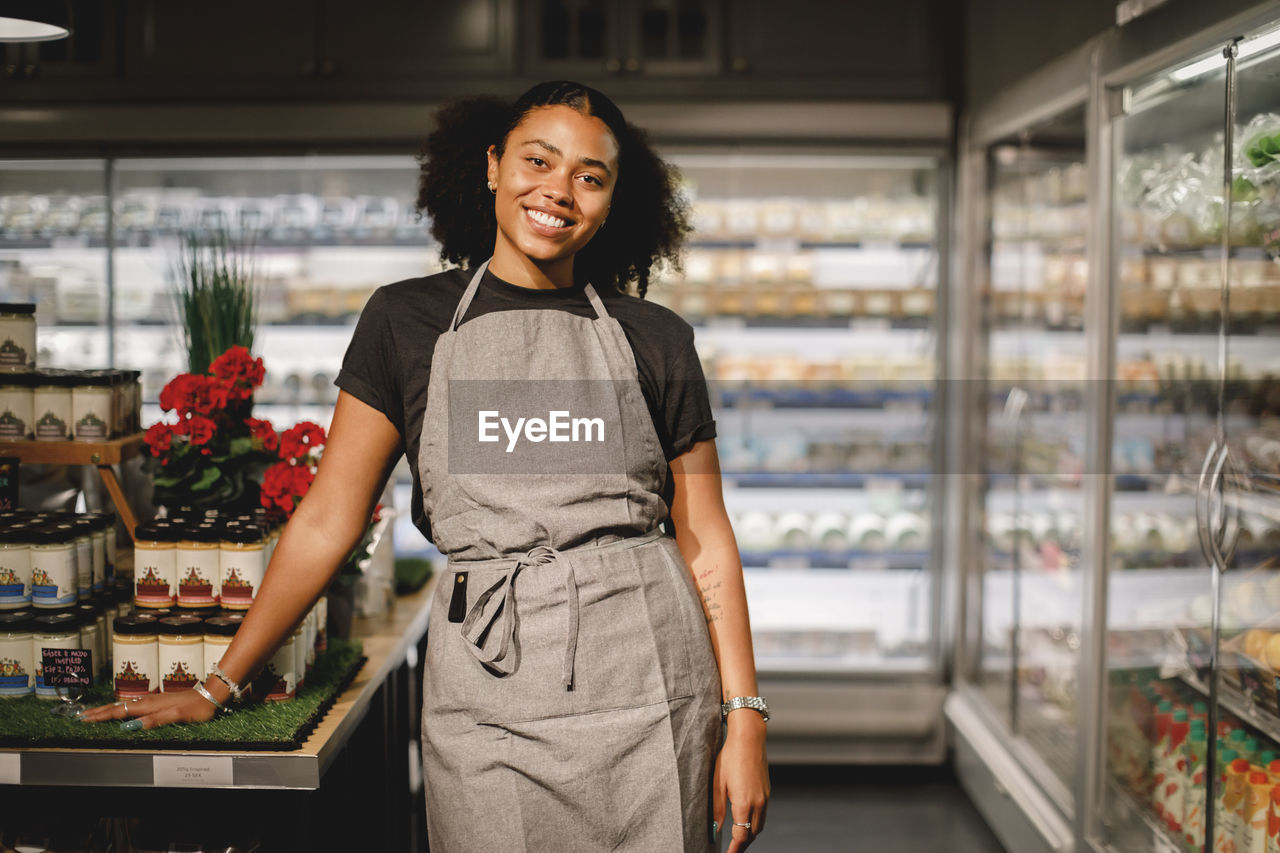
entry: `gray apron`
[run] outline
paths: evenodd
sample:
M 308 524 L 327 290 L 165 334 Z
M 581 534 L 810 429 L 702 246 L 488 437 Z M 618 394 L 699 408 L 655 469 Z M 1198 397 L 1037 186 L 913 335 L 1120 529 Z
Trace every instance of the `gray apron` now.
M 636 361 L 622 330 L 589 284 L 584 289 L 597 317 L 581 317 L 556 309 L 491 312 L 459 326 L 488 264 L 477 270 L 434 351 L 418 464 L 435 544 L 451 559 L 437 586 L 428 628 L 422 746 L 430 847 L 437 853 L 598 853 L 602 851 L 712 851 L 710 781 L 720 734 L 720 679 L 697 590 L 675 542 L 656 528 L 669 511 L 660 496 L 667 466 L 637 379 Z M 571 473 L 574 450 L 553 473 L 495 472 L 470 468 L 463 444 L 476 438 L 475 426 L 456 424 L 464 410 L 458 390 L 500 381 L 518 390 L 548 379 L 608 390 L 606 430 L 620 440 L 608 447 L 612 465 Z

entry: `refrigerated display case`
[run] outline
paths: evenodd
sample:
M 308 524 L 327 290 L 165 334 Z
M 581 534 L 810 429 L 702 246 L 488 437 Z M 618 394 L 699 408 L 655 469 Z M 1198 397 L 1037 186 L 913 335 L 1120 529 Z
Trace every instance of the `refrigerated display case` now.
M 942 750 L 937 514 L 939 285 L 943 266 L 947 176 L 944 147 L 904 146 L 891 152 L 793 145 L 755 148 L 687 144 L 663 150 L 681 170 L 695 228 L 681 269 L 664 270 L 647 294 L 691 321 L 712 394 L 728 508 L 742 547 L 763 691 L 781 712 L 773 758 L 787 760 L 789 734 L 796 738 L 794 757 L 941 760 Z M 417 165 L 411 156 L 119 157 L 101 164 L 111 203 L 110 231 L 93 239 L 109 269 L 114 362 L 144 370 L 145 419 L 156 420 L 159 389 L 185 367 L 172 298 L 172 273 L 184 233 L 224 230 L 249 248 L 260 287 L 260 322 L 255 348 L 264 358 L 268 374 L 254 406 L 257 415 L 287 424 L 303 418 L 326 424 L 336 392 L 332 385 L 355 320 L 374 287 L 439 270 L 438 250 L 413 210 Z M 433 549 L 412 530 L 404 512 L 397 547 L 431 557 Z M 410 501 L 408 468 L 397 473 L 396 505 Z
M 965 146 L 965 212 L 988 211 L 991 239 L 966 238 L 969 287 L 999 300 L 1003 176 L 1010 171 L 1024 198 L 1034 198 L 1037 168 L 1062 147 L 1036 145 L 1057 118 L 1082 108 L 1086 214 L 1080 221 L 1086 282 L 1082 330 L 1037 330 L 1025 343 L 1042 363 L 1072 348 L 1078 392 L 1037 394 L 1028 363 L 1002 375 L 996 360 L 1002 333 L 988 311 L 970 320 L 980 342 L 967 357 L 985 386 L 967 398 L 969 425 L 955 447 L 982 448 L 954 504 L 958 550 L 965 558 L 957 687 L 947 704 L 962 778 L 1010 850 L 1264 850 L 1280 821 L 1267 819 L 1280 750 L 1276 670 L 1267 658 L 1280 588 L 1280 495 L 1273 487 L 1279 404 L 1280 212 L 1272 153 L 1280 62 L 1280 4 L 1268 3 L 1216 21 L 1206 8 L 1107 34 L 974 119 Z M 1002 568 L 997 541 L 1038 542 L 1032 508 L 1044 484 L 1024 476 L 1046 458 L 1052 460 L 1052 497 L 1070 483 L 1080 549 L 1053 578 L 1064 581 L 1049 598 L 1043 549 L 1015 548 Z M 1048 451 L 1035 415 L 1037 404 L 1064 396 L 1080 408 L 1051 418 L 1067 439 Z M 1079 642 L 1049 657 L 1037 634 L 1066 616 Z M 1042 237 L 1016 267 L 1046 280 L 1049 254 Z M 1022 481 L 1010 498 L 1013 522 L 997 521 L 992 500 L 1007 479 Z M 1046 692 L 1052 668 L 1041 663 L 1052 659 L 1069 689 Z

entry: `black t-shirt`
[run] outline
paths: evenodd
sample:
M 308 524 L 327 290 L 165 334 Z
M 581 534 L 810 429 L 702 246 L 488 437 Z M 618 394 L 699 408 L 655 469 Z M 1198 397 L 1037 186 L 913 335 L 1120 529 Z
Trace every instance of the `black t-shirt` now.
M 455 268 L 429 277 L 405 280 L 376 289 L 363 310 L 334 384 L 384 414 L 399 432 L 414 477 L 412 516 L 415 524 L 430 538 L 429 525 L 424 514 L 417 460 L 433 353 L 438 337 L 445 331 L 474 272 Z M 667 462 L 684 453 L 696 442 L 715 438 L 716 432 L 705 380 L 694 346 L 693 327 L 669 309 L 611 288 L 596 288 L 610 315 L 618 321 L 634 353 L 639 382 Z M 487 270 L 461 324 L 494 311 L 540 309 L 563 310 L 585 318 L 596 315 L 580 284 L 568 289 L 539 290 L 512 285 Z M 673 486 L 669 475 L 664 499 L 670 505 Z

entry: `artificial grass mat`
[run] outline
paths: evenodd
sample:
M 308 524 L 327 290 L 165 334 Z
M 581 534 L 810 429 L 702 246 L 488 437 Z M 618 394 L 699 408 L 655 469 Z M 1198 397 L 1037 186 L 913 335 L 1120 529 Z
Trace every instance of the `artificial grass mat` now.
M 0 700 L 0 748 L 47 748 L 253 750 L 297 750 L 364 664 L 361 642 L 330 637 L 326 651 L 317 657 L 311 674 L 296 698 L 290 701 L 246 704 L 204 723 L 170 725 L 134 732 L 122 732 L 118 721 L 85 724 L 73 718 L 52 716 L 49 709 L 57 702 L 32 696 Z M 87 692 L 81 704 L 92 706 L 115 701 L 110 686 L 99 686 Z

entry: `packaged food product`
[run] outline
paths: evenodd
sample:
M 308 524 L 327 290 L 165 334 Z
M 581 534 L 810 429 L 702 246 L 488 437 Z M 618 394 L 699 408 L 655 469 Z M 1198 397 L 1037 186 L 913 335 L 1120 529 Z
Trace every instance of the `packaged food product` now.
M 0 303 L 0 372 L 11 373 L 21 373 L 35 370 L 36 361 L 36 330 L 35 307 L 34 303 Z
M 189 690 L 206 677 L 203 640 L 205 631 L 204 620 L 191 614 L 163 618 L 158 621 L 157 632 L 158 671 L 160 675 L 160 690 L 165 693 Z
M 34 670 L 33 643 L 34 613 L 30 610 L 0 611 L 0 699 L 28 695 L 34 692 Z
M 37 696 L 47 699 L 58 699 L 57 687 L 46 684 L 43 675 L 43 660 L 42 649 L 80 649 L 80 617 L 72 611 L 66 610 L 57 613 L 49 613 L 35 617 L 33 628 L 32 648 L 35 670 L 35 692 Z
M 159 521 L 140 525 L 135 532 L 134 554 L 135 558 L 134 571 L 135 575 L 133 600 L 137 607 L 149 609 L 171 607 L 177 602 L 177 574 L 176 551 L 177 540 L 180 534 L 168 522 Z
M 118 700 L 159 691 L 158 630 L 156 617 L 138 613 L 115 618 L 113 623 L 112 646 L 114 692 Z
M 0 611 L 21 609 L 32 606 L 32 585 L 30 546 L 30 529 L 25 523 L 0 524 Z
M 0 439 L 9 440 L 28 440 L 34 438 L 34 398 L 31 378 L 26 374 L 8 374 L 0 372 Z

